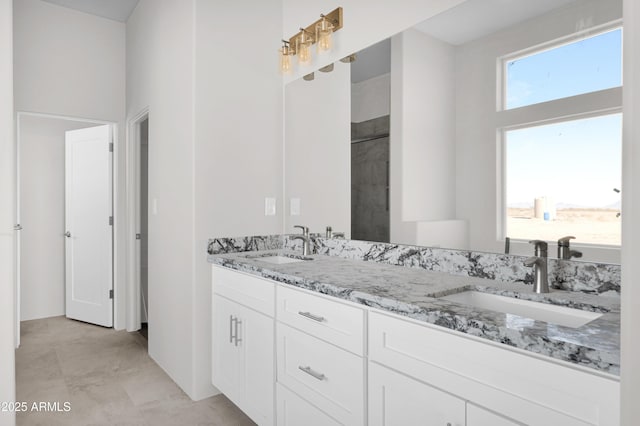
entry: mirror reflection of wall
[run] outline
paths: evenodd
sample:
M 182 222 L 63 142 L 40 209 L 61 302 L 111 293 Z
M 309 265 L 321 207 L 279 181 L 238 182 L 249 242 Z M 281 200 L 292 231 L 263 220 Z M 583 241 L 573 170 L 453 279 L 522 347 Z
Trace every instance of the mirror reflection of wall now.
M 621 37 L 622 2 L 590 0 L 517 1 L 471 0 L 356 54 L 356 61 L 351 66 L 351 91 L 348 101 L 351 113 L 351 162 L 343 169 L 331 168 L 332 182 L 350 175 L 350 185 L 341 190 L 339 200 L 352 199 L 341 224 L 356 239 L 495 252 L 505 252 L 505 237 L 512 236 L 511 254 L 532 254 L 528 239 L 538 237 L 552 242 L 569 234 L 578 237 L 571 244 L 579 245 L 585 260 L 619 263 L 619 222 L 618 214 L 620 175 L 620 129 L 593 128 L 598 123 L 621 123 L 621 50 L 612 45 L 590 50 L 588 38 L 602 34 L 611 44 Z M 576 41 L 575 56 L 571 61 L 565 52 L 542 68 L 537 78 L 512 81 L 516 68 L 530 63 L 533 55 Z M 286 188 L 293 184 L 301 192 L 299 174 L 289 172 L 300 165 L 293 152 L 309 150 L 299 141 L 286 140 Z M 538 199 L 552 200 L 562 186 L 563 194 L 601 194 L 592 200 L 560 200 L 537 217 L 534 202 Z M 566 123 L 561 137 L 528 142 L 536 156 L 524 155 L 518 141 Z M 327 105 L 325 119 L 314 131 L 322 133 L 328 128 L 344 128 L 346 118 L 333 113 L 346 106 Z M 288 133 L 294 134 L 296 125 L 288 119 L 299 115 L 299 105 L 290 116 L 290 100 L 301 85 L 297 81 L 287 85 L 286 112 Z M 575 123 L 585 123 L 589 135 L 599 135 L 599 146 L 584 139 L 569 141 Z M 330 90 L 316 79 L 305 86 L 308 98 L 322 99 Z M 332 206 L 314 211 L 305 221 L 318 224 L 314 232 L 321 232 L 320 223 L 332 225 L 315 217 L 338 213 Z M 557 94 L 535 101 L 538 82 L 547 90 L 554 86 Z M 597 242 L 591 232 L 594 223 L 612 234 Z M 302 205 L 313 205 L 322 192 L 308 191 Z M 603 80 L 603 85 L 566 92 L 570 87 Z M 514 95 L 532 98 L 532 102 L 511 105 Z M 344 91 L 345 82 L 330 74 L 329 78 Z M 575 222 L 561 222 L 560 215 L 570 214 Z M 587 159 L 587 145 L 599 164 Z M 565 82 L 554 82 L 545 78 L 564 76 Z M 532 160 L 518 165 L 513 163 L 518 157 Z M 529 175 L 528 181 L 516 181 L 518 175 Z M 389 64 L 382 71 L 376 63 Z M 376 140 L 381 151 L 372 150 Z

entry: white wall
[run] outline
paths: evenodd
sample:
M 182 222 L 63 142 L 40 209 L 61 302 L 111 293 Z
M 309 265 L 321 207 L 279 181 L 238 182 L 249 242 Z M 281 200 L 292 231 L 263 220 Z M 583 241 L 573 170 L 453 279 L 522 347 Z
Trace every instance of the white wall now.
M 623 184 L 624 196 L 622 200 L 624 213 L 622 217 L 622 302 L 621 315 L 622 319 L 621 342 L 621 426 L 635 426 L 640 418 L 640 404 L 638 404 L 638 394 L 640 387 L 640 330 L 637 326 L 640 322 L 640 288 L 637 283 L 640 279 L 640 225 L 637 220 L 640 210 L 640 152 L 638 145 L 640 131 L 640 6 L 636 0 L 624 0 L 624 85 L 623 164 Z
M 149 203 L 157 202 L 157 213 L 149 216 L 148 258 L 149 274 L 149 354 L 189 396 L 193 397 L 193 264 L 194 260 L 193 235 L 194 226 L 193 209 L 194 200 L 193 141 L 193 88 L 194 84 L 193 1 L 163 0 L 141 0 L 127 23 L 127 117 L 132 118 L 145 108 L 149 108 L 149 180 Z
M 56 119 L 22 115 L 19 122 L 20 148 L 21 224 L 24 228 L 21 232 L 21 321 L 63 315 L 65 311 L 65 255 L 64 251 L 65 215 L 65 131 L 94 126 L 86 123 Z
M 264 216 L 264 197 L 274 197 L 281 201 L 282 186 L 282 86 L 277 67 L 277 46 L 281 31 L 281 5 L 274 0 L 260 2 L 252 6 L 252 13 L 248 14 L 244 4 L 231 2 L 219 3 L 195 0 L 141 0 L 127 24 L 127 116 L 132 117 L 145 108 L 149 107 L 149 195 L 151 204 L 156 199 L 158 211 L 149 217 L 149 353 L 193 399 L 201 399 L 216 392 L 211 385 L 211 269 L 206 260 L 206 244 L 208 237 L 279 233 L 282 228 L 281 211 L 275 216 Z M 244 30 L 237 32 L 240 21 Z
M 285 88 L 286 121 L 285 126 L 285 233 L 300 233 L 299 229 L 294 229 L 293 225 L 304 225 L 309 227 L 311 232 L 324 232 L 327 226 L 331 226 L 335 232 L 345 232 L 348 238 L 351 231 L 351 120 L 351 100 L 350 65 L 338 62 L 331 73 L 316 72 L 314 81 L 298 80 L 288 84 Z M 289 211 L 290 198 L 298 198 L 301 202 L 301 211 L 299 216 L 290 216 Z
M 378 76 L 359 82 L 351 84 L 351 122 L 358 123 L 390 114 L 390 85 L 391 75 L 388 73 L 383 75 Z
M 417 223 L 416 239 L 415 244 L 421 246 L 461 249 L 466 249 L 468 245 L 467 235 L 468 233 L 466 221 L 460 220 L 443 220 L 441 221 L 425 221 Z
M 465 0 L 432 0 L 428 1 L 412 0 L 371 0 L 367 1 L 357 0 L 332 0 L 328 1 L 312 0 L 284 0 L 283 31 L 278 39 L 283 38 L 288 39 L 299 31 L 299 27 L 309 25 L 317 20 L 321 13 L 328 13 L 339 6 L 343 7 L 344 17 L 344 27 L 334 34 L 335 44 L 332 51 L 320 56 L 315 55 L 311 64 L 301 67 L 296 67 L 291 75 L 284 77 L 285 83 L 292 81 L 312 71 L 371 45 L 406 29 L 464 1 Z
M 214 236 L 260 235 L 280 233 L 282 226 L 282 173 L 283 107 L 282 81 L 277 66 L 277 50 L 282 29 L 282 6 L 280 0 L 263 0 L 251 3 L 247 10 L 247 2 L 196 0 L 195 101 L 195 148 L 194 155 L 195 225 L 192 243 L 194 253 L 195 285 L 193 296 L 194 333 L 194 394 L 198 397 L 209 396 L 213 391 L 211 384 L 211 266 L 206 260 L 207 239 Z M 264 216 L 265 197 L 274 197 L 277 201 L 277 215 Z
M 463 239 L 465 222 L 448 222 L 455 218 L 455 124 L 454 47 L 414 30 L 408 30 L 392 38 L 391 100 L 391 241 L 409 244 L 430 244 L 453 248 Z M 441 225 L 450 232 L 432 233 Z
M 403 172 L 402 168 L 403 148 L 402 143 L 404 135 L 403 121 L 404 106 L 402 90 L 397 89 L 403 87 L 404 65 L 403 34 L 399 34 L 391 38 L 391 74 L 390 119 L 390 225 L 390 241 L 397 241 L 406 244 L 417 244 L 417 223 L 404 221 L 402 217 L 403 183 Z
M 15 323 L 14 304 L 14 233 L 13 229 L 14 221 L 14 161 L 13 118 L 13 56 L 12 33 L 12 0 L 0 0 L 0 382 L 0 401 L 8 402 L 15 401 L 15 377 L 14 346 Z M 11 426 L 15 424 L 15 413 L 11 412 L 0 411 L 0 426 Z
M 474 250 L 500 252 L 504 249 L 504 242 L 498 238 L 497 229 L 501 207 L 499 184 L 501 158 L 495 128 L 511 125 L 524 116 L 533 122 L 543 120 L 553 115 L 555 106 L 561 105 L 564 111 L 575 113 L 588 111 L 601 105 L 620 104 L 620 91 L 612 90 L 601 96 L 586 95 L 561 101 L 553 105 L 535 105 L 514 110 L 496 113 L 497 58 L 515 52 L 568 35 L 580 30 L 621 18 L 621 1 L 595 1 L 579 2 L 574 6 L 561 9 L 461 46 L 457 49 L 456 68 L 456 121 L 457 218 L 469 220 L 469 247 Z M 599 252 L 598 261 L 620 262 L 616 250 Z M 532 253 L 529 245 L 512 243 L 513 253 Z M 582 249 L 586 258 L 590 256 L 588 249 Z
M 393 89 L 401 91 L 403 106 L 400 116 L 402 129 L 402 221 L 424 221 L 455 219 L 455 113 L 454 98 L 455 92 L 454 79 L 454 50 L 452 46 L 415 30 L 407 30 L 402 35 L 402 52 L 403 68 L 401 86 Z
M 124 83 L 125 38 L 124 24 L 38 0 L 20 0 L 14 2 L 15 65 L 15 110 L 47 113 L 78 117 L 88 117 L 105 120 L 121 121 L 124 114 Z
M 116 294 L 115 321 L 116 328 L 124 328 L 124 300 L 118 296 L 124 294 L 124 258 L 124 226 L 120 226 L 124 217 L 124 153 L 124 133 L 125 101 L 125 27 L 122 23 L 79 12 L 38 0 L 20 0 L 14 2 L 15 96 L 15 110 L 116 122 L 119 126 L 118 140 L 116 146 L 116 157 L 117 192 L 115 218 L 115 245 L 119 255 L 116 259 L 115 290 Z

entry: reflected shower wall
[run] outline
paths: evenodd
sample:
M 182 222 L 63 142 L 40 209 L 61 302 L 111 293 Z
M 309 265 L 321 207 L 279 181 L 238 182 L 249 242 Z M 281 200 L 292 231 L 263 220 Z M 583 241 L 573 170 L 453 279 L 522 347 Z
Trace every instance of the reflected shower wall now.
M 389 114 L 378 118 L 351 124 L 352 133 L 351 150 L 351 238 L 357 240 L 390 242 L 389 187 Z

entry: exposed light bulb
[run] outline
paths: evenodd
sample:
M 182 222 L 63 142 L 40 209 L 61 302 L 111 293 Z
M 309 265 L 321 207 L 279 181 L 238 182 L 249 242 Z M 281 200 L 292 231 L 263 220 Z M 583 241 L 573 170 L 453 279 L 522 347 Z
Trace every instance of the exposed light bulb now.
M 330 24 L 322 14 L 322 20 L 317 26 L 318 51 L 329 51 L 332 47 L 332 39 L 333 25 Z
M 299 46 L 298 59 L 299 63 L 304 64 L 308 64 L 311 60 L 311 50 L 309 45 L 307 44 L 302 44 Z
M 296 42 L 297 44 L 296 50 L 298 58 L 298 62 L 301 64 L 307 64 L 311 62 L 311 52 L 310 45 L 314 42 L 307 34 L 305 30 L 301 27 L 301 32 Z
M 288 48 L 282 48 L 284 49 L 280 49 L 280 71 L 284 74 L 290 73 L 292 69 L 290 57 L 288 50 Z

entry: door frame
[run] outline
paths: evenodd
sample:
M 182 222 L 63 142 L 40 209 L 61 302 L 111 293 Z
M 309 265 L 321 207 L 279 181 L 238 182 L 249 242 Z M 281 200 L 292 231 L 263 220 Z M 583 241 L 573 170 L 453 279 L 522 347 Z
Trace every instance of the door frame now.
M 21 194 L 20 170 L 21 148 L 21 117 L 35 117 L 60 120 L 82 122 L 89 124 L 110 126 L 114 145 L 112 167 L 112 214 L 114 218 L 112 260 L 113 269 L 112 274 L 112 285 L 115 290 L 117 286 L 115 281 L 119 270 L 122 266 L 118 263 L 118 251 L 117 237 L 121 224 L 117 217 L 118 199 L 118 157 L 119 147 L 118 122 L 100 120 L 82 117 L 78 117 L 27 111 L 16 111 L 15 126 L 15 163 L 16 224 L 21 225 L 21 212 L 20 208 Z M 21 229 L 17 229 L 14 247 L 15 253 L 15 275 L 14 279 L 15 297 L 16 349 L 20 346 L 21 296 L 20 273 L 21 261 L 20 257 L 21 243 Z M 116 317 L 119 300 L 118 293 L 114 291 L 114 328 L 118 321 Z
M 126 271 L 126 310 L 125 329 L 130 332 L 141 329 L 141 316 L 140 245 L 136 239 L 136 234 L 140 232 L 140 171 L 141 123 L 149 118 L 149 107 L 145 107 L 127 121 L 126 152 L 126 219 L 127 224 L 126 237 L 127 256 Z

